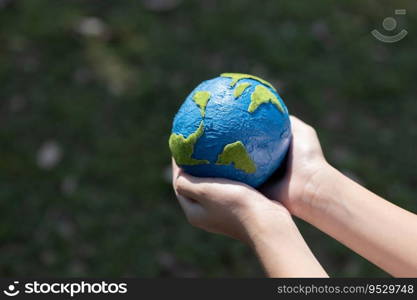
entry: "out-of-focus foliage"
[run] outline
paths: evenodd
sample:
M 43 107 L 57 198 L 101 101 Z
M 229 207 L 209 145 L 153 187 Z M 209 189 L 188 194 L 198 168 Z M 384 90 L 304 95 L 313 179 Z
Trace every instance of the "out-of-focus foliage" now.
M 242 72 L 261 76 L 276 86 L 291 112 L 317 128 L 326 156 L 334 165 L 372 190 L 407 209 L 416 211 L 417 177 L 417 96 L 416 92 L 417 40 L 417 8 L 414 1 L 290 1 L 206 0 L 202 1 L 156 0 L 131 1 L 73 0 L 37 1 L 0 0 L 0 276 L 173 276 L 240 277 L 263 276 L 254 254 L 238 242 L 200 231 L 189 226 L 174 198 L 169 182 L 169 153 L 167 144 L 172 118 L 183 99 L 200 81 L 217 76 L 223 72 Z M 387 276 L 339 243 L 301 222 L 302 231 L 312 248 L 332 276 Z M 369 33 L 374 27 L 384 32 L 380 23 L 397 8 L 408 9 L 399 26 L 410 31 L 406 39 L 394 44 L 384 44 L 373 38 Z

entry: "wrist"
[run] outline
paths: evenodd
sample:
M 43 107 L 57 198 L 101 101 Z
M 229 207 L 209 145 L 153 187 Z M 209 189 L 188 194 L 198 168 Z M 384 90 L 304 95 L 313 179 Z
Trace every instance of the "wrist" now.
M 260 209 L 253 213 L 245 220 L 244 224 L 247 234 L 247 243 L 253 247 L 259 243 L 267 243 L 270 241 L 274 241 L 281 238 L 284 240 L 286 236 L 290 235 L 292 232 L 296 232 L 297 228 L 288 210 L 280 204 L 274 201 L 268 199 L 267 201 L 270 201 L 270 207 Z
M 338 187 L 348 184 L 345 176 L 327 162 L 323 162 L 323 165 L 318 170 L 310 179 L 306 184 L 302 198 L 298 201 L 298 205 L 294 211 L 294 215 L 306 221 L 311 221 L 312 218 L 319 217 L 329 209 L 329 207 L 336 205 L 339 197 Z

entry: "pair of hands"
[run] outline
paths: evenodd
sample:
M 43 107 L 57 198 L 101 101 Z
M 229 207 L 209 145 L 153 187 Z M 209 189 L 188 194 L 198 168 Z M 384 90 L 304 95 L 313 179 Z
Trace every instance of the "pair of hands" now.
M 293 138 L 289 152 L 288 163 L 285 177 L 274 183 L 270 184 L 262 189 L 263 194 L 248 185 L 230 180 L 213 178 L 198 178 L 187 174 L 180 169 L 173 159 L 173 187 L 180 204 L 189 222 L 193 225 L 210 232 L 226 235 L 250 244 L 255 237 L 269 228 L 281 228 L 285 231 L 285 226 L 290 225 L 291 214 L 298 216 L 308 212 L 309 208 L 314 205 L 315 194 L 320 188 L 321 179 L 325 178 L 325 173 L 329 166 L 324 158 L 318 138 L 314 129 L 297 118 L 291 115 L 291 122 Z M 270 226 L 279 222 L 281 226 Z
M 196 178 L 184 173 L 173 163 L 173 181 L 174 189 L 181 205 L 190 223 L 205 230 L 229 236 L 249 244 L 255 252 L 269 277 L 327 277 L 327 273 L 316 259 L 301 235 L 291 217 L 295 215 L 336 239 L 343 244 L 390 274 L 401 277 L 417 277 L 417 215 L 401 208 L 375 194 L 351 180 L 329 165 L 324 158 L 315 130 L 295 117 L 291 117 L 291 122 L 293 137 L 286 168 L 285 176 L 279 180 L 271 178 L 270 182 L 261 189 L 262 193 L 242 183 L 223 179 L 205 178 Z

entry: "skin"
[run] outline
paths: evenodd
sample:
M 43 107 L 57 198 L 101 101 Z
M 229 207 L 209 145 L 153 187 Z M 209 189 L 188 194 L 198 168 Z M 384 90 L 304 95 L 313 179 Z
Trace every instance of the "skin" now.
M 417 277 L 417 216 L 383 199 L 346 177 L 325 160 L 315 129 L 294 117 L 291 117 L 293 140 L 289 153 L 287 169 L 284 177 L 264 189 L 262 194 L 248 186 L 237 182 L 221 179 L 192 177 L 182 172 L 173 162 L 173 186 L 178 199 L 190 223 L 207 231 L 226 235 L 241 240 L 253 248 L 269 277 L 326 277 L 326 273 L 311 252 L 291 218 L 291 214 L 306 221 L 339 241 L 395 277 Z
M 292 116 L 293 141 L 289 159 L 289 165 L 285 178 L 271 187 L 267 192 L 271 199 L 280 200 L 291 213 L 321 230 L 390 274 L 397 277 L 417 277 L 417 215 L 401 208 L 375 194 L 353 181 L 333 167 L 325 160 L 315 130 L 296 118 Z
M 224 179 L 204 178 L 193 177 L 185 173 L 173 162 L 173 185 L 178 200 L 189 222 L 194 226 L 213 233 L 222 234 L 240 240 L 249 245 L 254 249 L 269 277 L 327 277 L 326 273 L 311 252 L 294 223 L 288 210 L 278 202 L 270 200 L 254 189 L 242 183 Z M 275 255 L 280 252 L 286 255 Z

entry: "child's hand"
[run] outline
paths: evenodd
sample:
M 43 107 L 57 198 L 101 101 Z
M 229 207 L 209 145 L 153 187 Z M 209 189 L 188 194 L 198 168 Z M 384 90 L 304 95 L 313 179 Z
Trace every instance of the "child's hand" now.
M 417 215 L 407 211 L 374 194 L 350 179 L 327 163 L 323 156 L 315 130 L 295 117 L 291 117 L 293 137 L 292 144 L 289 153 L 287 169 L 284 178 L 278 181 L 269 189 L 265 191 L 269 198 L 279 200 L 293 214 L 328 234 L 394 276 L 417 277 Z
M 173 186 L 178 199 L 190 223 L 195 226 L 211 232 L 223 234 L 240 240 L 250 245 L 256 253 L 268 276 L 273 277 L 327 277 L 326 273 L 311 252 L 292 219 L 287 209 L 278 202 L 270 200 L 254 189 L 242 183 L 224 179 L 204 178 L 193 177 L 181 171 L 173 160 Z
M 324 203 L 313 203 L 316 196 L 314 196 L 322 181 L 328 180 L 327 174 L 330 166 L 324 158 L 316 132 L 312 127 L 295 117 L 290 116 L 293 136 L 288 158 L 287 168 L 285 176 L 277 182 L 264 188 L 265 194 L 272 199 L 280 201 L 293 215 L 300 216 L 308 212 L 311 205 L 324 205 Z
M 224 179 L 204 178 L 193 177 L 183 172 L 176 164 L 173 159 L 173 186 L 177 197 L 190 223 L 195 226 L 210 232 L 223 234 L 240 240 L 247 243 L 252 243 L 256 236 L 262 233 L 262 236 L 269 231 L 275 231 L 274 234 L 279 234 L 280 230 L 285 230 L 286 226 L 292 222 L 289 212 L 279 203 L 268 199 L 256 190 L 242 183 Z

